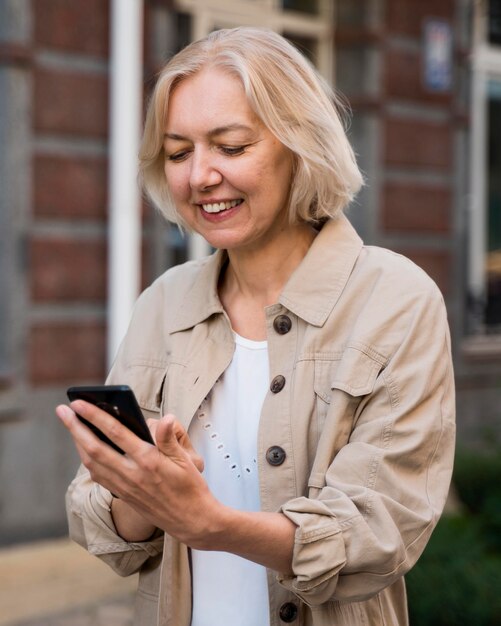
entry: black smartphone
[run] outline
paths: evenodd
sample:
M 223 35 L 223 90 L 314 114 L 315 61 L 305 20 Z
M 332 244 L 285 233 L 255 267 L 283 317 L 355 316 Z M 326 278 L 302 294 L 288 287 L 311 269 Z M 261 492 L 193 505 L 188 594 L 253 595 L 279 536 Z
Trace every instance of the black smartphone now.
M 80 399 L 91 403 L 105 411 L 118 420 L 140 438 L 149 443 L 155 444 L 132 389 L 126 385 L 106 385 L 104 386 L 86 386 L 72 387 L 67 390 L 67 395 L 70 401 Z M 80 416 L 76 416 L 103 441 L 123 455 L 124 451 L 96 427 Z

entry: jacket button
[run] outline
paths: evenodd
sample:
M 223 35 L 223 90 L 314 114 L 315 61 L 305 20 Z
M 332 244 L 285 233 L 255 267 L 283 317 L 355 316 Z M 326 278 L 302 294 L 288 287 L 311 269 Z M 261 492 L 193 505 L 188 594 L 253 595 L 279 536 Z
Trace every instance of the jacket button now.
M 292 602 L 286 602 L 280 607 L 279 612 L 279 616 L 282 621 L 288 623 L 295 621 L 298 615 L 298 608 L 296 604 Z
M 282 390 L 285 385 L 286 380 L 284 376 L 280 375 L 277 375 L 272 381 L 270 385 L 270 389 L 272 393 L 278 393 Z
M 285 460 L 286 456 L 286 452 L 279 446 L 272 446 L 267 450 L 266 455 L 266 459 L 269 464 L 273 466 L 278 466 L 282 464 Z
M 291 319 L 286 315 L 278 315 L 274 320 L 273 324 L 274 328 L 277 333 L 282 335 L 286 334 L 291 330 L 292 324 Z

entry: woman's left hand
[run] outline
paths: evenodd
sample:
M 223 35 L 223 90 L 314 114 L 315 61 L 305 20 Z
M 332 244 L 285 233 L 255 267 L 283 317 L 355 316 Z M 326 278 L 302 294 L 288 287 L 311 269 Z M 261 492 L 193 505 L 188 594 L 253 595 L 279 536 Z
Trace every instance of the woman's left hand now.
M 167 415 L 160 420 L 156 419 L 148 419 L 147 423 L 155 443 L 157 443 L 157 430 L 160 424 L 160 432 L 162 436 L 162 430 L 166 422 L 167 418 L 171 417 L 174 419 L 172 428 L 173 428 L 174 435 L 181 446 L 189 455 L 197 468 L 201 472 L 203 472 L 204 466 L 204 460 L 196 451 L 193 446 L 187 432 L 181 424 L 172 415 Z
M 56 412 L 73 437 L 83 465 L 87 468 L 93 480 L 108 489 L 136 511 L 149 523 L 192 547 L 206 548 L 208 540 L 218 527 L 218 517 L 223 514 L 224 508 L 213 496 L 200 472 L 203 468 L 203 461 L 193 448 L 185 430 L 173 415 L 166 415 L 154 424 L 148 422 L 157 446 L 143 441 L 107 413 L 87 402 L 78 400 L 70 404 L 72 409 L 63 405 L 58 407 Z M 121 455 L 96 437 L 77 417 L 76 412 L 93 424 L 125 451 L 125 455 Z

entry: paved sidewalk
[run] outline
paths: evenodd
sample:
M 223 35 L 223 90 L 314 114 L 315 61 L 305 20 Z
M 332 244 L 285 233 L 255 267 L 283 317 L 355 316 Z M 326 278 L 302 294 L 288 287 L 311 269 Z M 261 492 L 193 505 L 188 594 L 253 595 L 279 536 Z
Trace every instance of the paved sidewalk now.
M 89 555 L 80 547 L 66 539 L 62 539 L 10 547 L 0 550 L 0 626 L 133 626 L 133 603 L 137 577 L 121 578 L 96 558 Z
M 54 615 L 50 617 L 37 617 L 26 621 L 10 623 L 14 626 L 134 626 L 133 619 L 133 605 L 134 595 L 128 595 L 114 600 L 102 601 L 96 605 Z

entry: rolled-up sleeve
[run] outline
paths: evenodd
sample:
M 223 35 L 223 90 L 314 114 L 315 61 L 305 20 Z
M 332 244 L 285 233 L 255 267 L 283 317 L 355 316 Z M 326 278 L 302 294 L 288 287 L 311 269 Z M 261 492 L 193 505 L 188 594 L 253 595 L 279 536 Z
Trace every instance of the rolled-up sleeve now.
M 409 570 L 420 556 L 443 509 L 451 480 L 455 440 L 455 416 L 454 383 L 449 333 L 444 302 L 437 288 L 433 285 L 428 289 L 413 296 L 412 307 L 407 301 L 386 329 L 394 347 L 376 377 L 373 390 L 360 398 L 352 418 L 352 426 L 348 441 L 326 461 L 322 470 L 323 482 L 310 482 L 308 496 L 295 498 L 282 505 L 281 512 L 297 525 L 291 576 L 279 575 L 279 582 L 311 606 L 317 606 L 329 600 L 360 601 L 375 595 Z M 332 385 L 332 397 L 324 431 L 329 437 L 329 420 L 333 429 L 346 417 L 339 414 L 341 407 L 354 406 L 347 384 L 338 384 L 334 381 Z M 381 346 L 359 343 L 357 349 L 368 354 L 374 350 L 384 351 L 384 333 L 381 329 Z M 317 476 L 322 463 L 316 461 Z
M 92 554 L 97 556 L 106 563 L 121 576 L 127 576 L 138 571 L 146 560 L 161 553 L 163 548 L 163 532 L 156 533 L 150 541 L 133 543 L 126 542 L 118 534 L 113 521 L 111 510 L 112 494 L 102 486 L 92 481 L 88 471 L 82 466 L 67 490 L 66 503 L 70 537 Z

